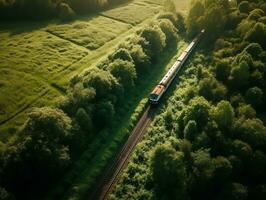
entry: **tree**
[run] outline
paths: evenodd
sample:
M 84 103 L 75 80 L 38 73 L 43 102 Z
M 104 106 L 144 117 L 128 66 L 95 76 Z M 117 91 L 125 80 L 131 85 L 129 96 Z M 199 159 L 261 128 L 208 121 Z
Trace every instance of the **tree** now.
M 213 177 L 214 184 L 219 187 L 225 184 L 230 180 L 230 176 L 232 172 L 232 166 L 230 162 L 227 158 L 220 156 L 218 156 L 212 160 L 214 168 Z
M 100 100 L 104 98 L 110 100 L 114 103 L 117 102 L 118 97 L 122 96 L 123 95 L 123 91 L 121 86 L 118 82 L 116 78 L 108 71 L 106 71 L 96 68 L 90 68 L 89 70 L 84 72 L 82 79 L 83 84 L 85 88 L 89 88 L 91 87 L 95 89 L 96 93 L 96 100 Z
M 140 36 L 145 39 L 148 43 L 147 46 L 147 50 L 148 56 L 152 57 L 150 58 L 155 58 L 158 54 L 162 52 L 162 51 L 166 45 L 166 37 L 165 35 L 160 28 L 155 26 L 156 27 L 147 27 L 141 32 Z
M 114 114 L 115 114 L 115 110 L 113 104 L 109 101 L 104 100 L 102 101 L 96 105 L 95 113 L 94 117 L 94 121 L 97 125 L 97 127 L 103 127 L 110 124 L 112 122 Z
M 190 141 L 193 141 L 196 137 L 198 133 L 197 127 L 197 123 L 195 121 L 191 120 L 190 120 L 185 127 L 184 132 L 184 138 Z
M 245 186 L 239 183 L 230 183 L 222 190 L 222 194 L 220 199 L 235 200 L 247 200 L 248 198 L 248 188 Z
M 161 19 L 159 25 L 159 26 L 165 35 L 166 37 L 166 42 L 168 45 L 172 43 L 177 37 L 177 31 L 176 29 L 170 20 L 166 19 Z
M 226 101 L 222 101 L 217 104 L 216 108 L 214 108 L 213 113 L 214 118 L 219 127 L 223 130 L 227 130 L 230 129 L 233 123 L 235 112 L 234 114 L 234 110 L 230 103 L 231 102 Z
M 247 1 L 242 1 L 238 6 L 239 11 L 243 13 L 248 13 L 250 9 L 249 2 Z
M 237 115 L 240 119 L 242 117 L 246 119 L 250 118 L 251 119 L 256 117 L 256 112 L 252 107 L 250 104 L 242 104 L 244 103 L 240 104 L 238 108 L 237 109 Z
M 186 198 L 186 181 L 187 177 L 186 173 L 185 166 L 183 159 L 183 154 L 174 150 L 170 145 L 165 144 L 157 147 L 152 157 L 151 165 L 152 171 L 152 175 L 154 182 L 156 195 L 158 199 L 173 199 L 180 200 Z
M 186 19 L 186 26 L 187 32 L 190 37 L 192 37 L 197 34 L 200 30 L 201 25 L 201 21 L 204 15 L 205 10 L 204 7 L 203 3 L 200 1 L 193 1 L 195 2 L 191 5 L 191 9 L 189 11 L 188 15 Z
M 87 132 L 91 131 L 93 127 L 91 116 L 87 113 L 85 109 L 81 108 L 80 107 L 77 111 L 76 116 L 77 117 L 75 117 L 78 123 L 83 130 Z
M 263 97 L 263 92 L 260 88 L 256 87 L 252 87 L 254 88 L 249 88 L 246 92 L 245 97 L 246 101 L 252 105 L 252 106 L 257 107 L 261 105 L 263 100 L 262 101 Z
M 261 120 L 254 118 L 256 119 L 251 119 L 241 120 L 241 119 L 236 122 L 234 126 L 235 127 L 234 130 L 236 137 L 240 138 L 240 139 L 249 144 L 253 147 L 256 148 L 264 148 L 266 144 L 266 128 Z
M 146 55 L 141 45 L 137 44 L 134 44 L 129 51 L 130 51 L 130 54 L 134 62 L 136 69 L 138 77 L 139 76 L 143 75 L 144 73 L 148 72 L 148 70 L 151 64 L 150 59 L 150 57 Z
M 118 59 L 116 59 L 110 64 L 109 68 L 112 75 L 117 78 L 118 81 L 122 84 L 124 88 L 129 89 L 127 88 L 132 88 L 134 85 L 134 81 L 137 77 L 137 76 L 134 64 L 131 62 Z
M 217 63 L 215 67 L 215 70 L 216 78 L 221 81 L 226 82 L 230 74 L 231 67 L 230 64 L 230 60 L 226 59 L 222 59 L 222 60 L 217 61 Z
M 249 41 L 252 42 L 258 43 L 265 48 L 266 46 L 265 42 L 263 38 L 265 38 L 266 36 L 266 25 L 260 22 L 259 22 L 255 24 L 255 26 L 249 30 L 246 34 L 244 39 Z
M 131 62 L 133 61 L 131 56 L 128 50 L 124 48 L 120 48 L 116 50 L 112 56 L 111 56 L 113 60 L 119 59 L 122 60 L 126 61 Z
M 201 129 L 205 124 L 206 124 L 209 117 L 209 113 L 210 109 L 211 108 L 209 103 L 205 98 L 201 97 L 195 97 L 190 101 L 188 106 L 186 110 L 185 109 L 184 114 L 183 121 L 184 119 L 184 124 L 187 124 L 190 120 L 194 120 Z
M 199 83 L 199 94 L 206 98 L 208 100 L 217 101 L 225 98 L 227 91 L 226 87 L 221 83 L 217 81 L 214 77 L 210 77 L 202 79 Z
M 225 14 L 219 5 L 214 5 L 207 9 L 205 13 L 204 18 L 202 21 L 202 25 L 205 29 L 209 39 L 213 40 L 214 39 L 221 34 L 224 30 L 226 22 Z
M 229 79 L 231 82 L 231 87 L 238 89 L 242 89 L 241 88 L 248 85 L 249 83 L 249 79 L 250 75 L 249 70 L 249 66 L 246 61 L 242 61 L 239 65 L 233 67 L 231 71 L 231 74 Z

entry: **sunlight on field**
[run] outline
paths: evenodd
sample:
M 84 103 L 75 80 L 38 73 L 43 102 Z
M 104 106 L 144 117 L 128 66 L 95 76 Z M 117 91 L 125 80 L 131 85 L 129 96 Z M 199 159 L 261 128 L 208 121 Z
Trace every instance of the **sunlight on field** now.
M 95 50 L 107 42 L 113 39 L 120 34 L 132 27 L 127 24 L 116 21 L 102 16 L 99 16 L 87 21 L 75 21 L 74 23 L 59 25 L 51 26 L 46 29 L 49 32 L 65 39 L 73 42 L 77 44 L 85 47 L 91 50 Z
M 102 15 L 105 16 L 127 23 L 135 25 L 141 22 L 145 19 L 157 13 L 158 13 L 159 10 L 156 8 L 150 5 L 148 6 L 142 6 L 135 4 L 130 4 L 130 5 L 114 9 L 104 12 L 102 12 Z

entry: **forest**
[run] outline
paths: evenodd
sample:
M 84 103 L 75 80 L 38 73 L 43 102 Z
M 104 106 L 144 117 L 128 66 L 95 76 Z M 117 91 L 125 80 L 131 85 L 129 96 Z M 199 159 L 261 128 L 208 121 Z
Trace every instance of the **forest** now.
M 143 140 L 137 147 L 126 169 L 109 199 L 213 199 L 242 200 L 253 199 L 262 200 L 266 198 L 266 154 L 265 99 L 266 95 L 265 62 L 266 55 L 265 46 L 266 27 L 265 20 L 265 1 L 254 0 L 250 1 L 238 1 L 233 5 L 227 1 L 195 0 L 192 4 L 188 15 L 185 21 L 187 35 L 191 37 L 204 27 L 206 31 L 205 39 L 191 60 L 172 90 L 174 94 L 165 102 Z

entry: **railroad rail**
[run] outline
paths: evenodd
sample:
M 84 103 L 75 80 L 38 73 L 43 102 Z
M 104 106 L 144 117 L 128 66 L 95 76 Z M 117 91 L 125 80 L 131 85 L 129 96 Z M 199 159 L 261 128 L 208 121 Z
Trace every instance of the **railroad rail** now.
M 155 112 L 157 108 L 153 106 L 148 106 L 148 107 L 140 119 L 127 140 L 123 147 L 114 160 L 108 167 L 105 172 L 100 179 L 99 183 L 100 183 L 98 186 L 90 196 L 89 199 L 94 200 L 98 199 L 99 200 L 103 200 L 107 199 L 108 195 L 116 182 L 119 175 L 122 170 L 127 163 L 131 153 L 144 134 L 147 127 L 148 127 L 152 120 L 154 116 Z

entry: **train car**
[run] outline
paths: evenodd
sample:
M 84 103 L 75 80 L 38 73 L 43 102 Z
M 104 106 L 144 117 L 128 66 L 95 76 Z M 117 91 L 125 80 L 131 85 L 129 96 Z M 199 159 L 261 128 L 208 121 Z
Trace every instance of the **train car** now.
M 178 72 L 181 68 L 187 59 L 190 54 L 194 49 L 200 40 L 203 35 L 205 31 L 206 30 L 202 30 L 193 40 L 186 49 L 182 53 L 174 64 L 168 71 L 161 81 L 159 83 L 154 89 L 150 95 L 149 100 L 151 104 L 158 104 L 162 96 L 170 85 Z

